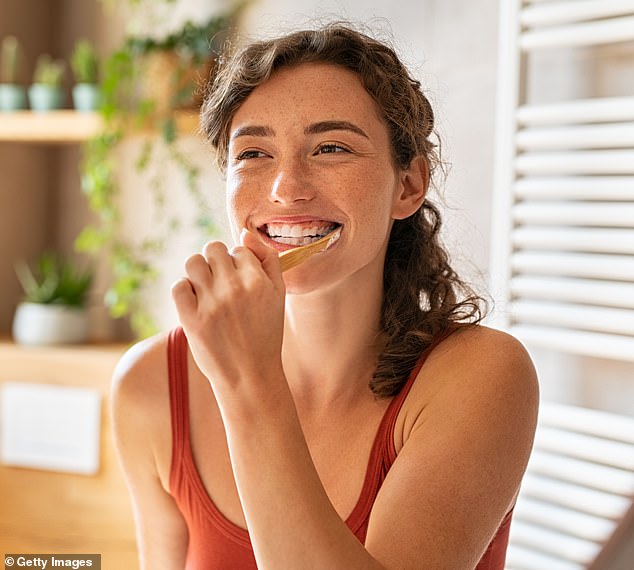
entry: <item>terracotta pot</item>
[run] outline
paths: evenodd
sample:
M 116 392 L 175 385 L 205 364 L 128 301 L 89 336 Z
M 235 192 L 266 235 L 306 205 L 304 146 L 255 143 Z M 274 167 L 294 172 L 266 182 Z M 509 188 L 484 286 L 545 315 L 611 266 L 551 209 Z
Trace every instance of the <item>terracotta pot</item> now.
M 155 105 L 154 109 L 157 114 L 165 114 L 172 110 L 179 109 L 198 109 L 202 101 L 204 86 L 212 69 L 214 60 L 210 58 L 200 64 L 189 62 L 180 57 L 174 52 L 161 51 L 144 55 L 141 64 L 142 68 L 141 87 L 141 98 L 153 100 Z

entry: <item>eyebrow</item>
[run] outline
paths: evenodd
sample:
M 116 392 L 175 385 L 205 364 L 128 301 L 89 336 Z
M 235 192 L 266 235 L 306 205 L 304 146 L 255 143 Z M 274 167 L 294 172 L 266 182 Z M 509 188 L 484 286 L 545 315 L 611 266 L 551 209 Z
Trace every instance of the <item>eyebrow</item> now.
M 328 121 L 322 121 L 312 124 L 305 128 L 304 133 L 308 135 L 313 134 L 318 134 L 331 131 L 342 130 L 349 131 L 369 139 L 367 134 L 359 127 L 353 123 L 343 120 L 330 120 Z M 244 136 L 253 136 L 260 137 L 275 136 L 275 131 L 271 128 L 267 126 L 255 125 L 245 125 L 236 129 L 231 135 L 231 140 Z
M 348 121 L 340 120 L 332 120 L 328 121 L 323 121 L 311 124 L 304 131 L 305 134 L 318 134 L 330 131 L 339 130 L 343 130 L 350 131 L 366 138 L 369 138 L 367 134 L 358 126 Z
M 270 136 L 276 135 L 272 128 L 266 126 L 252 125 L 245 125 L 247 126 L 238 127 L 231 135 L 230 139 L 233 140 L 236 138 L 243 136 L 257 136 L 261 137 Z

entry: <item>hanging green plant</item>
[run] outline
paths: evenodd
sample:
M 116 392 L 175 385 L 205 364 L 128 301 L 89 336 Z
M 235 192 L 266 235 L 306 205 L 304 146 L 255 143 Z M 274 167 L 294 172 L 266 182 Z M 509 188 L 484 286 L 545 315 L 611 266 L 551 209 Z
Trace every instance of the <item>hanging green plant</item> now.
M 105 302 L 113 318 L 129 317 L 132 330 L 136 337 L 143 338 L 157 332 L 156 323 L 144 303 L 142 290 L 157 279 L 159 272 L 154 262 L 164 250 L 167 242 L 183 225 L 180 219 L 168 213 L 165 201 L 165 176 L 163 171 L 168 165 L 158 153 L 157 146 L 165 149 L 168 162 L 178 167 L 198 214 L 195 223 L 202 239 L 209 239 L 215 232 L 210 207 L 199 185 L 200 169 L 178 146 L 180 136 L 174 116 L 174 110 L 185 108 L 193 109 L 201 103 L 195 99 L 200 78 L 190 73 L 194 63 L 207 65 L 207 71 L 211 68 L 219 46 L 218 42 L 228 34 L 246 3 L 241 1 L 229 11 L 198 26 L 188 22 L 179 30 L 160 40 L 136 37 L 127 39 L 123 46 L 106 58 L 103 65 L 101 114 L 104 125 L 101 134 L 85 144 L 82 165 L 82 190 L 87 197 L 91 209 L 97 216 L 96 222 L 85 227 L 76 240 L 76 250 L 97 256 L 107 254 L 113 277 L 105 296 Z M 120 208 L 120 192 L 115 152 L 129 129 L 149 129 L 159 135 L 146 138 L 135 164 L 137 172 L 152 177 L 146 191 L 151 192 L 157 220 L 153 236 L 136 244 L 125 238 L 122 229 L 123 213 Z M 164 96 L 155 78 L 150 80 L 151 89 L 143 89 L 144 78 L 148 72 L 149 56 L 166 55 L 177 63 L 175 71 L 160 73 L 160 77 L 174 78 L 176 85 L 170 86 L 168 102 L 159 98 Z

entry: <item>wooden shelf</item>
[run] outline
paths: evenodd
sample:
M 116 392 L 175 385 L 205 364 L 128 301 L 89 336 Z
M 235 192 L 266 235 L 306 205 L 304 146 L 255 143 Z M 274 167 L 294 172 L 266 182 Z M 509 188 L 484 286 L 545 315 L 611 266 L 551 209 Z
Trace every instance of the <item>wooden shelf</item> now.
M 18 344 L 8 337 L 4 336 L 0 338 L 0 361 L 5 363 L 14 358 L 25 360 L 45 360 L 60 361 L 76 359 L 95 362 L 95 359 L 100 359 L 106 362 L 113 362 L 120 358 L 129 345 L 117 342 L 107 343 L 94 343 L 72 344 L 49 346 L 26 346 Z
M 29 111 L 21 111 L 9 113 L 0 113 L 0 142 L 37 143 L 70 144 L 83 142 L 99 134 L 102 127 L 102 120 L 98 113 L 79 112 L 72 110 L 60 110 L 41 113 L 37 113 Z M 194 111 L 179 111 L 175 115 L 177 130 L 184 134 L 197 135 L 198 129 L 198 114 Z M 147 134 L 151 129 L 138 131 Z
M 101 127 L 101 120 L 97 113 L 80 113 L 70 110 L 62 110 L 43 113 L 36 113 L 29 111 L 23 111 L 0 114 L 0 140 L 10 142 L 77 143 L 88 139 L 96 135 Z

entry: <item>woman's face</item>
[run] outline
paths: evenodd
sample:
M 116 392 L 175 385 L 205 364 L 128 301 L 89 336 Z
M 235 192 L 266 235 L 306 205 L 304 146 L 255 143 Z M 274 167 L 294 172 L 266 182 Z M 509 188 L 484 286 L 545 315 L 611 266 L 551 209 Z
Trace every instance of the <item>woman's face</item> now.
M 383 263 L 392 220 L 411 214 L 401 212 L 402 173 L 394 164 L 386 125 L 376 104 L 355 74 L 341 67 L 327 64 L 303 64 L 279 70 L 253 91 L 237 111 L 231 123 L 227 173 L 228 211 L 235 236 L 244 227 L 257 234 L 265 244 L 280 251 L 308 243 L 341 225 L 341 237 L 332 247 L 285 274 L 287 290 L 291 294 L 310 290 L 326 280 L 337 281 L 360 271 L 382 275 Z

